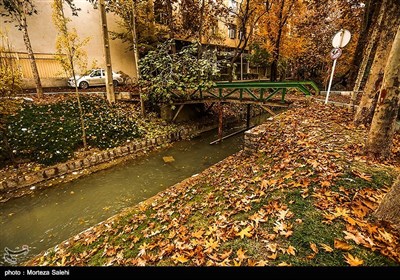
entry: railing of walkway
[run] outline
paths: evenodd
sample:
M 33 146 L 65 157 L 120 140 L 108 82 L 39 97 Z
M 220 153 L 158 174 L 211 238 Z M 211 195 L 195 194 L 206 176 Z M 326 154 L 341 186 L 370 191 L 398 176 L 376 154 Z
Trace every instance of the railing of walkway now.
M 271 100 L 276 94 L 281 94 L 281 101 L 285 102 L 285 95 L 289 89 L 297 90 L 307 95 L 311 95 L 313 90 L 317 94 L 319 94 L 319 89 L 313 81 L 299 81 L 277 82 L 253 81 L 242 81 L 238 82 L 219 82 L 213 87 L 206 90 L 198 89 L 191 94 L 190 95 L 190 99 L 205 99 L 210 98 L 224 100 L 249 100 L 257 102 L 265 102 Z

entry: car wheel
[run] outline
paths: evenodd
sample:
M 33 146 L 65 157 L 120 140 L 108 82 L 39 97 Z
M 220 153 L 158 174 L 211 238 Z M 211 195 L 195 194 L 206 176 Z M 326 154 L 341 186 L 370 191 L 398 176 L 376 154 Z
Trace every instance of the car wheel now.
M 113 85 L 115 89 L 116 85 L 117 87 L 119 83 L 117 82 L 119 81 L 113 80 Z
M 90 86 L 89 85 L 87 82 L 83 81 L 79 83 L 79 87 L 82 89 L 86 89 Z

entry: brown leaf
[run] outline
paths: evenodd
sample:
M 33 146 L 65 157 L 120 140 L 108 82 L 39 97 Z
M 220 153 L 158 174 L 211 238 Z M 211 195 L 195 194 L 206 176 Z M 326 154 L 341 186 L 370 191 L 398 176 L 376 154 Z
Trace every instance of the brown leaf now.
M 316 254 L 317 253 L 313 253 L 305 257 L 308 259 L 310 259 L 310 260 L 315 258 Z
M 364 261 L 353 256 L 349 253 L 348 252 L 346 257 L 346 255 L 343 255 L 346 261 L 346 263 L 347 263 L 351 266 L 358 266 L 362 265 Z
M 207 256 L 209 257 L 209 258 L 215 261 L 219 262 L 220 260 L 216 254 L 211 254 Z
M 355 170 L 352 170 L 352 173 L 357 176 L 369 182 L 373 181 L 372 180 L 372 176 Z
M 280 232 L 280 235 L 287 237 L 286 238 L 290 237 L 293 233 L 293 231 L 289 230 L 288 231 L 284 231 Z
M 325 250 L 327 252 L 332 252 L 333 250 L 330 246 L 323 243 L 320 243 L 320 245 L 324 251 Z
M 356 226 L 357 221 L 352 218 L 348 216 L 347 216 L 343 218 L 345 221 L 354 226 L 355 224 Z
M 353 247 L 344 241 L 338 239 L 334 239 L 334 248 L 343 250 L 347 251 L 352 249 Z
M 317 255 L 319 251 L 318 248 L 315 243 L 311 242 L 310 243 L 310 247 Z
M 232 253 L 232 249 L 229 251 L 225 251 L 224 253 L 220 254 L 220 258 L 223 260 L 227 259 Z

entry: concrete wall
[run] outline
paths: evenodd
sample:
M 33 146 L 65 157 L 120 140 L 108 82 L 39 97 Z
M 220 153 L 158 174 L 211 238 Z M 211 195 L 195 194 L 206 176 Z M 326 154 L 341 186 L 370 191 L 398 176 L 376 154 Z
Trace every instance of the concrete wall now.
M 66 15 L 72 19 L 69 27 L 75 27 L 79 35 L 82 39 L 87 37 L 91 38 L 89 43 L 86 47 L 88 58 L 88 66 L 91 66 L 92 61 L 97 60 L 97 66 L 105 68 L 103 44 L 100 17 L 100 11 L 94 8 L 91 4 L 85 0 L 74 0 L 77 7 L 81 8 L 78 17 L 72 16 L 68 8 L 65 9 Z M 46 53 L 52 54 L 56 53 L 55 44 L 57 32 L 52 21 L 52 10 L 51 6 L 52 0 L 35 1 L 38 12 L 37 15 L 30 16 L 28 19 L 28 30 L 34 53 Z M 127 45 L 118 40 L 111 40 L 111 52 L 113 67 L 113 72 L 122 71 L 132 77 L 136 77 L 134 66 L 133 53 L 126 50 Z M 27 52 L 23 41 L 22 32 L 15 28 L 13 23 L 4 23 L 2 18 L 2 30 L 7 30 L 10 42 L 13 45 L 14 51 Z M 117 22 L 119 17 L 113 14 L 108 14 L 108 26 L 110 31 L 118 30 Z M 51 85 L 51 82 L 45 80 L 44 85 Z M 28 85 L 33 84 L 26 81 Z

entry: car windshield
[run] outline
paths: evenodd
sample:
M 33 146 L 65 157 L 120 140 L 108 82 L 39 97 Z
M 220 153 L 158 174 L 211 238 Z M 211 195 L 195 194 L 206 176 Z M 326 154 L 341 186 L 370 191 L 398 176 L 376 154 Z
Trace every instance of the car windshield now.
M 82 74 L 82 76 L 86 76 L 92 73 L 93 72 L 92 68 L 91 70 L 88 70 Z

